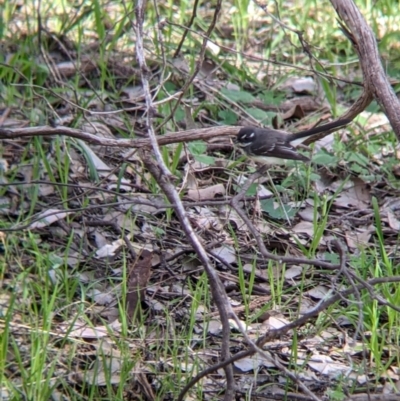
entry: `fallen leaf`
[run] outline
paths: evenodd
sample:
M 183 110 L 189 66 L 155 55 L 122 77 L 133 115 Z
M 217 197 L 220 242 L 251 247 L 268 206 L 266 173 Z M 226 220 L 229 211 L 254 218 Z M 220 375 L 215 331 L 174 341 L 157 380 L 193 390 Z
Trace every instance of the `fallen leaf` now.
M 50 225 L 56 221 L 64 219 L 67 215 L 73 213 L 71 212 L 66 212 L 62 210 L 54 209 L 48 209 L 38 215 L 38 221 L 35 222 L 30 225 L 30 229 L 42 228 L 43 227 Z
M 134 317 L 136 309 L 139 314 L 141 303 L 144 301 L 146 288 L 151 274 L 152 258 L 152 252 L 145 249 L 143 249 L 133 264 L 129 273 L 126 304 L 127 310 L 127 314 L 130 319 Z
M 358 249 L 360 246 L 364 246 L 368 244 L 372 234 L 373 233 L 375 232 L 375 228 L 372 226 L 368 226 L 370 227 L 362 227 L 364 228 L 359 227 L 359 228 L 348 231 L 345 232 L 346 242 L 349 248 Z
M 334 201 L 334 205 L 337 207 L 348 208 L 355 207 L 360 210 L 365 210 L 370 206 L 371 196 L 370 191 L 366 184 L 360 179 L 356 178 L 348 182 L 349 185 L 345 185 L 345 187 L 340 194 Z M 337 188 L 341 185 L 337 181 L 333 187 L 333 188 Z
M 329 288 L 321 285 L 319 285 L 310 290 L 305 292 L 307 295 L 312 297 L 316 299 L 323 299 L 329 292 L 330 291 Z
M 96 256 L 99 258 L 104 258 L 112 256 L 114 256 L 119 249 L 125 244 L 123 239 L 119 239 L 117 240 L 112 242 L 112 244 L 106 244 L 96 251 Z
M 313 222 L 314 220 L 315 212 L 314 208 L 310 207 L 306 207 L 305 209 L 299 211 L 298 214 L 304 221 L 309 222 Z M 316 217 L 319 218 L 320 214 L 318 212 Z
M 225 263 L 229 264 L 236 263 L 237 261 L 236 253 L 235 251 L 232 247 L 228 246 L 222 246 L 218 248 L 214 248 L 213 253 L 219 256 Z
M 343 364 L 339 362 L 334 360 L 328 356 L 320 354 L 314 354 L 308 362 L 307 364 L 313 369 L 322 374 L 334 377 L 344 372 L 349 370 L 349 366 Z
M 213 199 L 217 194 L 221 194 L 222 195 L 226 193 L 225 185 L 221 184 L 216 184 L 218 185 L 213 185 L 205 188 L 199 189 L 189 189 L 187 195 L 189 198 L 195 201 L 203 200 L 208 199 Z
M 105 357 L 101 355 L 98 355 L 93 364 L 91 369 L 77 374 L 78 379 L 91 385 L 104 386 L 113 384 L 117 384 L 121 381 L 121 377 L 120 373 L 122 366 L 122 361 L 120 358 L 112 357 Z
M 234 366 L 244 372 L 250 371 L 252 370 L 256 370 L 261 366 L 269 367 L 271 368 L 275 367 L 275 365 L 272 361 L 272 356 L 270 360 L 264 357 L 264 356 L 257 353 L 250 357 L 246 357 L 237 361 L 234 362 Z M 263 352 L 267 353 L 267 350 Z
M 297 233 L 302 233 L 306 234 L 310 237 L 313 237 L 314 233 L 314 224 L 311 222 L 305 221 L 303 221 L 294 226 L 292 230 Z
M 300 266 L 293 266 L 285 271 L 285 279 L 289 280 L 290 279 L 297 277 L 301 275 L 303 270 Z

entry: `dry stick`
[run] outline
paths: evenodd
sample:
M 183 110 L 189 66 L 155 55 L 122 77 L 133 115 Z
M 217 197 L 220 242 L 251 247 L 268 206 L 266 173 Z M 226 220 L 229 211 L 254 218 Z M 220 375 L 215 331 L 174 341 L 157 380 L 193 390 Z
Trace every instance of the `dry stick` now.
M 250 348 L 250 350 L 240 353 L 240 358 L 258 352 L 266 358 L 274 363 L 277 368 L 281 370 L 300 386 L 306 394 L 308 394 L 314 401 L 320 401 L 320 399 L 313 394 L 306 385 L 304 385 L 298 377 L 290 372 L 275 358 L 271 358 L 265 351 L 260 348 L 263 345 L 262 340 L 265 336 L 262 337 L 255 343 L 250 339 L 245 330 L 241 328 L 241 324 L 236 315 L 231 316 L 236 322 Z M 260 249 L 264 248 L 266 253 L 269 254 L 266 250 L 258 233 L 242 211 L 238 203 L 244 198 L 245 194 L 255 179 L 259 178 L 263 175 L 267 168 L 268 167 L 264 166 L 251 176 L 244 184 L 241 190 L 235 198 L 233 198 L 231 203 L 233 208 L 239 213 L 247 225 L 257 239 Z M 199 380 L 207 374 L 210 373 L 210 368 L 203 371 L 188 383 L 182 391 L 178 398 L 178 401 L 182 400 L 187 391 Z M 313 312 L 319 313 L 321 309 L 321 305 L 317 305 Z M 341 253 L 341 258 L 344 258 L 341 265 L 345 264 L 345 258 L 345 254 Z M 299 319 L 297 321 L 301 322 L 303 320 Z M 216 364 L 212 368 L 216 369 Z M 275 255 L 270 255 L 275 258 Z
M 366 86 L 383 109 L 390 122 L 399 141 L 400 139 L 400 102 L 392 88 L 382 65 L 375 37 L 371 29 L 366 22 L 364 18 L 352 0 L 330 0 L 337 13 L 349 29 L 357 49 Z
M 365 335 L 362 329 L 364 320 L 363 308 L 363 304 L 360 292 L 357 288 L 354 280 L 358 278 L 355 273 L 348 271 L 346 264 L 346 253 L 347 249 L 345 245 L 339 240 L 335 240 L 334 243 L 337 248 L 341 257 L 341 267 L 338 275 L 343 274 L 350 283 L 350 285 L 354 288 L 354 292 L 356 300 L 356 304 L 358 308 L 359 315 L 357 321 L 357 326 L 353 338 L 355 343 L 359 335 L 361 336 L 362 340 L 362 352 L 363 358 L 362 362 L 364 369 L 365 374 L 369 374 L 369 368 L 366 362 L 368 359 L 368 354 L 366 346 Z M 370 293 L 370 288 L 366 282 L 361 283 Z M 334 278 L 331 283 L 334 285 L 336 280 Z M 367 387 L 367 393 L 370 393 L 369 387 Z M 346 302 L 350 301 L 347 299 L 342 299 Z
M 195 19 L 197 15 L 197 8 L 199 1 L 200 0 L 195 0 L 192 13 L 191 18 L 188 24 L 185 28 L 180 42 L 173 56 L 173 58 L 174 58 L 178 57 L 181 49 L 191 26 L 192 26 Z
M 164 40 L 162 32 L 163 22 L 162 22 L 158 7 L 157 0 L 153 0 L 154 11 L 156 16 L 157 24 L 156 28 L 157 36 L 158 41 L 161 54 L 162 63 L 161 65 L 161 69 L 159 73 L 159 77 L 160 82 L 157 89 L 156 93 L 158 94 L 160 90 L 164 88 L 164 82 L 166 82 L 165 75 L 166 70 L 167 66 L 167 61 L 165 49 Z M 173 97 L 177 96 L 177 94 L 174 94 Z M 153 96 L 156 98 L 156 95 Z
M 357 299 L 357 303 L 359 314 L 357 327 L 354 335 L 354 339 L 357 339 L 360 332 L 361 332 L 363 319 L 363 305 L 360 292 L 356 289 L 355 280 L 358 277 L 354 274 L 352 275 L 348 270 L 346 264 L 347 260 L 346 255 L 347 248 L 340 240 L 336 239 L 337 240 L 332 241 L 338 250 L 340 257 L 341 262 L 340 265 L 340 269 L 335 277 L 332 278 L 332 284 L 335 288 L 336 281 L 340 274 L 342 274 L 348 280 L 350 284 L 355 290 L 355 298 Z
M 262 177 L 267 169 L 267 166 L 263 166 L 246 181 L 238 195 L 233 198 L 231 204 L 232 206 L 242 218 L 249 228 L 255 237 L 261 251 L 268 253 L 263 243 L 259 234 L 245 214 L 239 205 L 239 201 L 244 197 L 247 191 L 256 178 Z M 292 373 L 281 364 L 277 359 L 270 356 L 249 338 L 245 330 L 241 328 L 241 325 L 236 316 L 233 317 L 247 342 L 253 351 L 258 353 L 271 362 L 279 369 L 292 379 L 293 381 L 297 383 L 302 390 L 315 401 L 321 401 L 318 397 L 314 395 L 310 389 L 305 385 L 297 375 Z
M 149 147 L 152 145 L 150 139 L 146 138 L 126 139 L 116 139 L 106 138 L 77 129 L 61 126 L 54 127 L 46 126 L 40 126 L 38 127 L 14 128 L 0 128 L 0 139 L 13 139 L 25 137 L 62 135 L 80 139 L 91 144 L 113 147 L 128 148 L 138 148 Z M 194 141 L 199 140 L 206 140 L 231 136 L 236 136 L 242 126 L 219 126 L 215 127 L 211 127 L 194 129 L 170 133 L 160 136 L 154 136 L 159 146 L 177 143 Z M 353 118 L 367 107 L 371 100 L 366 91 L 361 96 L 345 114 L 339 118 Z M 320 135 L 316 135 L 311 138 L 315 140 L 327 134 L 326 132 Z
M 235 320 L 238 327 L 245 339 L 247 343 L 253 351 L 258 353 L 262 356 L 267 360 L 275 365 L 275 367 L 282 371 L 286 376 L 291 378 L 303 391 L 315 401 L 322 401 L 317 397 L 312 392 L 302 381 L 296 374 L 291 372 L 279 361 L 277 357 L 273 357 L 266 352 L 250 339 L 246 332 L 246 329 L 242 328 L 242 324 L 236 316 L 233 316 L 234 320 Z
M 246 332 L 242 327 L 241 322 L 236 318 L 235 320 L 241 332 L 253 351 L 258 353 L 268 361 L 272 363 L 288 377 L 290 377 L 312 400 L 317 401 L 321 401 L 321 399 L 314 395 L 312 392 L 302 381 L 295 373 L 293 373 L 288 369 L 279 361 L 277 357 L 273 357 L 266 352 L 261 348 L 256 345 L 249 337 Z
M 127 139 L 113 139 L 101 137 L 81 130 L 62 126 L 55 127 L 45 126 L 38 127 L 16 128 L 9 129 L 7 128 L 0 128 L 0 139 L 13 139 L 25 137 L 62 135 L 75 138 L 81 139 L 86 142 L 97 145 L 113 147 L 128 148 L 136 148 L 151 147 L 151 140 L 147 138 Z M 161 136 L 154 136 L 159 146 L 183 142 L 188 142 L 198 140 L 205 140 L 227 136 L 235 136 L 242 127 L 236 126 L 221 126 L 217 127 L 211 127 L 195 129 L 171 133 Z
M 43 136 L 54 136 L 61 135 L 80 139 L 88 143 L 103 146 L 126 148 L 142 148 L 151 146 L 151 141 L 147 138 L 125 139 L 116 139 L 106 138 L 92 134 L 82 130 L 61 126 L 54 127 L 46 126 L 39 126 L 37 127 L 15 128 L 0 128 L 0 139 L 13 139 L 26 137 Z M 226 137 L 235 136 L 242 127 L 238 126 L 218 126 L 216 127 L 211 127 L 194 129 L 170 133 L 160 136 L 156 136 L 155 138 L 159 146 L 177 143 Z M 342 119 L 351 119 L 362 112 L 368 106 L 372 99 L 372 95 L 365 89 L 360 97 L 347 112 L 340 117 Z M 332 131 L 328 131 L 311 137 L 303 143 L 308 144 L 325 136 Z

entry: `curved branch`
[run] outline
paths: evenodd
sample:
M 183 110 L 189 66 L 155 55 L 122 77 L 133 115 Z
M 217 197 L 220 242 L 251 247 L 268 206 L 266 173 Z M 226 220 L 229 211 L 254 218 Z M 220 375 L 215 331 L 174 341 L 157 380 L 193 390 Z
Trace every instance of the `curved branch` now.
M 359 56 L 361 66 L 363 73 L 365 83 L 365 87 L 377 101 L 384 111 L 387 116 L 398 139 L 400 140 L 400 102 L 393 90 L 383 68 L 374 34 L 366 22 L 363 16 L 355 4 L 352 0 L 330 0 L 340 18 L 346 25 L 349 30 L 346 34 L 351 35 L 351 39 Z

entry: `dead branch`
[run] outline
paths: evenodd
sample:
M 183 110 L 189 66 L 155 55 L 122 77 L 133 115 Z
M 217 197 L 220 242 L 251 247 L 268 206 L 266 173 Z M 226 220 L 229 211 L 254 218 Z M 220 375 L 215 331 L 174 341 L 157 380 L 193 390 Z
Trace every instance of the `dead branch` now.
M 54 127 L 46 126 L 40 126 L 38 127 L 14 128 L 10 129 L 0 128 L 0 139 L 13 139 L 25 137 L 42 136 L 50 136 L 61 135 L 81 139 L 89 143 L 103 146 L 127 148 L 139 148 L 150 147 L 151 144 L 149 138 L 123 139 L 112 139 L 99 136 L 77 129 L 61 126 Z M 208 140 L 216 137 L 235 136 L 242 127 L 236 126 L 222 126 L 218 127 L 211 127 L 187 130 L 155 137 L 159 147 L 160 146 L 174 143 L 187 142 L 198 140 Z
M 359 57 L 364 79 L 364 87 L 376 100 L 382 108 L 387 116 L 398 139 L 400 140 L 400 103 L 390 84 L 389 80 L 384 71 L 378 50 L 375 36 L 357 7 L 352 0 L 330 0 L 340 18 L 346 25 L 350 32 L 351 37 Z

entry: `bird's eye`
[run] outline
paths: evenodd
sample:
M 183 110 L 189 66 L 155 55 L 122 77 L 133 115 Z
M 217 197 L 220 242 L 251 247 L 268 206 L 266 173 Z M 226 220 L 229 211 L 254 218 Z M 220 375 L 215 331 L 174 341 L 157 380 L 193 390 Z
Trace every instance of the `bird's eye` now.
M 248 135 L 250 137 L 248 138 L 253 138 L 255 135 L 255 133 L 253 132 Z

